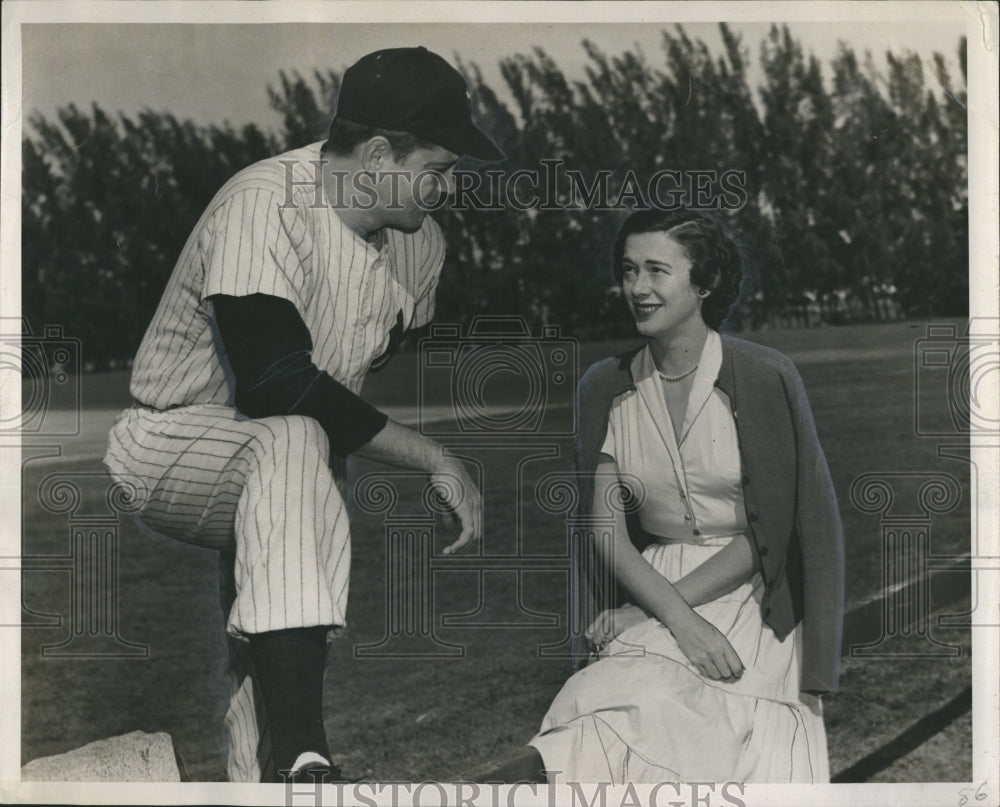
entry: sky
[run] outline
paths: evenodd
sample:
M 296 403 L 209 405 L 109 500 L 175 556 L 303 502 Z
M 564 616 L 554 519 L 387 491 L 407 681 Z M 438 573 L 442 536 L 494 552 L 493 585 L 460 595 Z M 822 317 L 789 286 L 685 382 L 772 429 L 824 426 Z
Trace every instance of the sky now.
M 267 131 L 278 132 L 280 117 L 270 108 L 266 88 L 277 83 L 280 70 L 308 75 L 315 70 L 341 70 L 365 53 L 384 47 L 422 44 L 451 60 L 478 64 L 488 84 L 507 98 L 498 66 L 501 58 L 542 46 L 571 78 L 582 78 L 586 57 L 580 43 L 587 37 L 610 55 L 638 46 L 652 63 L 662 65 L 661 23 L 402 24 L 380 23 L 182 24 L 37 23 L 22 25 L 24 112 L 37 111 L 49 117 L 62 105 L 97 103 L 106 110 L 131 114 L 148 107 L 203 124 L 230 123 L 237 126 L 252 122 Z M 790 22 L 791 34 L 825 65 L 833 56 L 841 39 L 857 52 L 872 51 L 879 67 L 884 67 L 885 50 L 918 52 L 928 65 L 934 50 L 945 54 L 955 81 L 960 80 L 955 52 L 964 27 L 960 22 L 872 21 L 834 21 Z M 770 23 L 733 22 L 752 58 L 751 83 L 761 76 L 756 59 Z M 685 23 L 685 31 L 719 53 L 722 44 L 716 23 Z

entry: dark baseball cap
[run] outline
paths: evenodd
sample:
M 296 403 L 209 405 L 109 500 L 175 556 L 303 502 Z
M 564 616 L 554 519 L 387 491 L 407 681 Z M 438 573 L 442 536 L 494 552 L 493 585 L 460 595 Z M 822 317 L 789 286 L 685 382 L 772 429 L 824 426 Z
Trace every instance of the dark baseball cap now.
M 466 155 L 485 161 L 504 160 L 504 155 L 483 131 L 472 123 L 470 94 L 463 76 L 438 55 L 421 46 L 380 50 L 364 56 L 344 72 L 335 117 L 378 128 L 408 132 L 459 155 Z

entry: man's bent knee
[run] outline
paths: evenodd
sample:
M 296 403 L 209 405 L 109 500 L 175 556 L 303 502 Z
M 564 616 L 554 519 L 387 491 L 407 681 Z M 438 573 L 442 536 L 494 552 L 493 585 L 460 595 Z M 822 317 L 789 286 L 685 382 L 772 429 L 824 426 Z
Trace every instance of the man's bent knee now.
M 314 457 L 324 465 L 328 464 L 330 453 L 328 437 L 319 422 L 310 417 L 299 415 L 264 417 L 253 422 L 260 426 L 255 453 L 270 454 L 277 457 L 299 456 L 307 458 Z

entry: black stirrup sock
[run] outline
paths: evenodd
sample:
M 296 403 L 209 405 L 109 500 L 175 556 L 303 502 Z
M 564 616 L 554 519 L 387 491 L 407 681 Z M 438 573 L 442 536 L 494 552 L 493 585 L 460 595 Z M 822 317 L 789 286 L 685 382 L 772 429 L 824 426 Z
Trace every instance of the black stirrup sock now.
M 322 716 L 323 677 L 325 668 L 327 627 L 311 627 L 273 631 L 248 635 L 255 671 L 270 729 L 273 758 L 276 772 L 290 769 L 300 753 L 312 751 L 329 758 Z

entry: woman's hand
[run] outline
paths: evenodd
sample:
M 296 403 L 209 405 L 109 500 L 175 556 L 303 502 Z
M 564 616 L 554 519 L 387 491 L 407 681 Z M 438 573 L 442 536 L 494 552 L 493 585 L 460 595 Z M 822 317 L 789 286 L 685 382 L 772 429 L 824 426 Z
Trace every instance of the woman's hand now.
M 672 620 L 669 627 L 676 640 L 681 651 L 702 675 L 713 680 L 736 680 L 742 675 L 744 668 L 740 658 L 724 635 L 714 626 L 692 610 L 680 618 Z
M 644 610 L 632 604 L 626 604 L 618 608 L 603 610 L 585 632 L 585 637 L 594 649 L 598 652 L 613 639 L 628 628 L 649 618 Z

